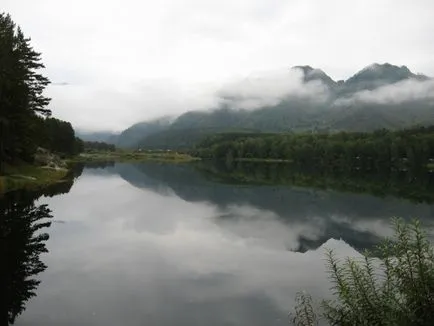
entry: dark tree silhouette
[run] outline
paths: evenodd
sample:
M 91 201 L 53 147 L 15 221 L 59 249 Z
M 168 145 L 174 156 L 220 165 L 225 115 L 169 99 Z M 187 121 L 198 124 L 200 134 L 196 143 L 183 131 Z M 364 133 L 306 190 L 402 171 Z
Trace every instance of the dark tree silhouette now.
M 115 145 L 103 142 L 93 141 L 85 141 L 83 144 L 84 150 L 89 151 L 115 151 L 116 149 Z
M 44 66 L 41 61 L 41 54 L 35 51 L 30 44 L 30 38 L 26 38 L 20 28 L 16 25 L 9 14 L 0 13 L 0 175 L 5 172 L 6 163 L 13 164 L 18 161 L 32 162 L 36 151 L 37 147 L 45 147 L 51 151 L 69 154 L 75 154 L 83 149 L 83 143 L 76 139 L 71 123 L 48 117 L 52 114 L 48 106 L 50 99 L 44 96 L 44 90 L 50 81 L 39 72 Z
M 30 39 L 25 37 L 20 28 L 16 26 L 9 15 L 0 14 L 0 166 L 6 160 L 20 159 L 30 161 L 36 148 L 33 127 L 37 115 L 48 116 L 52 113 L 46 108 L 50 99 L 43 95 L 43 91 L 50 81 L 38 72 L 43 66 L 40 60 L 40 53 L 34 51 L 30 44 Z

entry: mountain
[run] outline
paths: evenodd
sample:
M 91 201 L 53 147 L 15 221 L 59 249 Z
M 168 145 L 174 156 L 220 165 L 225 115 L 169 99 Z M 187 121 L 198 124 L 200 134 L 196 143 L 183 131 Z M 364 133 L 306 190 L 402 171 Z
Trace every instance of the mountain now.
M 199 142 L 206 137 L 223 131 L 226 132 L 232 132 L 241 133 L 245 132 L 254 133 L 260 132 L 258 130 L 227 128 L 198 128 L 176 129 L 171 128 L 155 133 L 148 135 L 138 142 L 138 147 L 154 150 L 160 149 L 161 150 L 171 150 L 169 149 L 186 150 L 192 148 Z
M 137 148 L 140 140 L 149 135 L 155 133 L 159 132 L 168 128 L 170 124 L 170 120 L 167 118 L 161 118 L 156 120 L 140 122 L 133 125 L 125 130 L 118 136 L 116 144 L 117 146 L 125 148 Z
M 92 132 L 88 132 L 80 130 L 75 130 L 75 135 L 85 141 L 92 141 L 103 142 L 111 144 L 116 144 L 118 135 L 119 134 L 114 132 L 108 131 Z
M 205 136 L 214 133 L 232 131 L 281 132 L 317 132 L 326 131 L 331 132 L 343 130 L 354 131 L 371 131 L 383 128 L 397 129 L 417 125 L 425 125 L 434 124 L 434 99 L 426 95 L 433 86 L 426 84 L 434 81 L 425 75 L 412 73 L 406 66 L 398 66 L 387 63 L 381 64 L 375 63 L 364 68 L 346 80 L 335 81 L 322 70 L 307 65 L 291 67 L 302 72 L 302 83 L 306 86 L 322 84 L 327 96 L 320 97 L 308 96 L 303 97 L 291 95 L 282 98 L 276 104 L 253 109 L 231 108 L 227 103 L 216 109 L 205 111 L 190 111 L 181 115 L 171 122 L 165 119 L 138 123 L 125 130 L 118 138 L 118 146 L 134 148 L 138 146 L 143 148 L 182 149 L 190 147 Z M 407 98 L 398 99 L 406 94 Z M 417 94 L 418 86 L 421 91 Z
M 405 66 L 401 66 L 399 67 L 388 63 L 382 64 L 375 63 L 366 67 L 345 81 L 342 89 L 346 92 L 353 92 L 365 90 L 372 90 L 381 87 L 381 86 L 393 84 L 407 79 L 424 80 L 428 79 L 428 76 L 414 74 Z
M 303 82 L 319 81 L 328 86 L 332 88 L 336 87 L 337 86 L 337 82 L 335 81 L 322 70 L 320 69 L 313 68 L 308 65 L 304 65 L 306 66 L 295 66 L 290 69 L 298 69 L 302 71 L 303 75 Z

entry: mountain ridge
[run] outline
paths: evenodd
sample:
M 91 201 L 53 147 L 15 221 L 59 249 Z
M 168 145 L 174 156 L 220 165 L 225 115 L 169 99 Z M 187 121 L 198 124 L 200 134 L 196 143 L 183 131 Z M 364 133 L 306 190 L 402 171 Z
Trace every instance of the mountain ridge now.
M 404 82 L 415 82 L 420 83 L 433 81 L 428 76 L 411 72 L 406 65 L 399 66 L 388 63 L 374 63 L 365 67 L 345 80 L 336 81 L 320 69 L 307 65 L 292 66 L 289 71 L 298 69 L 302 73 L 301 78 L 302 85 L 309 85 L 313 83 L 325 85 L 329 96 L 324 99 L 310 98 L 288 95 L 281 98 L 277 104 L 260 107 L 256 109 L 230 108 L 227 103 L 213 110 L 206 110 L 188 111 L 180 115 L 172 121 L 163 124 L 158 120 L 144 121 L 137 123 L 123 131 L 117 139 L 117 145 L 121 147 L 138 148 L 136 147 L 174 149 L 181 145 L 180 139 L 183 134 L 189 134 L 188 141 L 183 140 L 182 147 L 193 144 L 195 137 L 210 132 L 223 132 L 227 130 L 256 130 L 260 132 L 281 132 L 326 131 L 330 132 L 342 130 L 355 131 L 370 131 L 381 128 L 390 128 L 394 129 L 408 127 L 418 124 L 434 124 L 434 104 L 424 99 L 410 98 L 407 102 L 399 103 L 376 103 L 372 101 L 374 94 L 366 101 L 362 95 L 371 92 L 381 92 L 383 87 L 394 86 L 398 87 Z

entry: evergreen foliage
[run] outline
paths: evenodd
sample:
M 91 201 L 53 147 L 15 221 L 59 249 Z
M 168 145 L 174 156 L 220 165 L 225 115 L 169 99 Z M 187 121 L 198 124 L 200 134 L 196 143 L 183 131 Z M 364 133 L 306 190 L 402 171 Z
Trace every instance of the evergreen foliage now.
M 199 157 L 230 160 L 237 159 L 276 159 L 289 160 L 301 166 L 316 166 L 334 169 L 363 170 L 387 170 L 419 167 L 427 165 L 434 157 L 434 127 L 420 127 L 396 131 L 380 130 L 369 133 L 353 132 L 294 134 L 280 134 L 258 133 L 254 134 L 236 133 L 225 133 L 213 135 L 202 141 L 197 147 L 195 154 Z
M 111 152 L 115 151 L 116 148 L 115 145 L 97 141 L 87 141 L 83 142 L 83 147 L 85 151 L 111 151 Z
M 50 80 L 39 72 L 44 66 L 41 62 L 41 55 L 32 48 L 30 41 L 16 25 L 8 14 L 0 14 L 0 172 L 2 174 L 5 162 L 23 161 L 32 162 L 34 154 L 38 146 L 46 147 L 54 151 L 72 154 L 77 149 L 74 131 L 69 123 L 48 117 L 52 114 L 47 107 L 50 101 L 43 93 Z
M 76 154 L 83 151 L 83 145 L 79 139 L 75 137 L 75 133 L 72 125 L 68 122 L 54 118 L 49 117 L 47 118 L 38 117 L 35 121 L 36 131 L 36 142 L 38 146 L 45 148 L 53 152 L 59 153 L 63 153 L 71 155 Z

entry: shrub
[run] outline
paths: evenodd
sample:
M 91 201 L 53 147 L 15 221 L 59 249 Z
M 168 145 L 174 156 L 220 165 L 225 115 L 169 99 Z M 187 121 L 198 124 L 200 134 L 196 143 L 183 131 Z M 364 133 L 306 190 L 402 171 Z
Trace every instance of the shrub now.
M 394 219 L 393 223 L 395 232 L 393 238 L 384 240 L 373 253 L 366 252 L 362 259 L 348 258 L 341 260 L 336 257 L 332 251 L 327 251 L 327 267 L 332 285 L 333 300 L 322 300 L 320 316 L 331 325 L 376 325 L 380 326 L 413 325 L 433 325 L 434 321 L 434 250 L 420 224 L 416 219 L 410 223 L 406 223 L 399 219 Z M 296 326 L 310 326 L 317 325 L 319 318 L 314 314 L 311 296 L 299 292 L 296 299 L 296 307 L 291 321 Z

